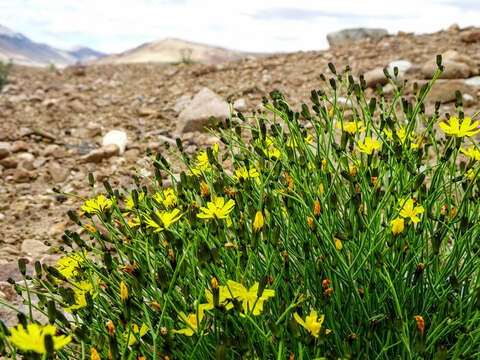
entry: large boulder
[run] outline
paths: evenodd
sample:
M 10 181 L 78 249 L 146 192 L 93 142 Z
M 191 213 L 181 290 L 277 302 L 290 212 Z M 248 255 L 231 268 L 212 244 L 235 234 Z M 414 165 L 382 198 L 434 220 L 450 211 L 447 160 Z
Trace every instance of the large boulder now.
M 203 131 L 205 125 L 208 125 L 210 116 L 213 116 L 220 120 L 230 116 L 230 110 L 226 101 L 206 87 L 200 90 L 186 107 L 179 115 L 176 130 L 176 134 L 182 134 L 188 132 L 199 131 Z
M 444 72 L 440 76 L 441 79 L 464 79 L 470 76 L 475 74 L 474 64 L 471 60 L 466 57 L 461 55 L 456 51 L 451 49 L 446 51 L 441 55 L 443 59 L 442 64 L 444 67 Z M 423 65 L 421 71 L 426 79 L 431 79 L 436 72 L 437 68 L 436 60 L 433 58 Z
M 426 101 L 432 103 L 436 101 L 440 101 L 441 103 L 445 103 L 452 102 L 456 100 L 456 91 L 458 90 L 463 93 L 469 90 L 469 89 L 462 80 L 437 80 L 426 97 Z M 423 85 L 421 82 L 419 85 Z
M 356 41 L 367 38 L 372 38 L 370 39 L 376 40 L 388 34 L 387 30 L 383 29 L 361 28 L 355 28 L 353 29 L 347 29 L 335 32 L 330 33 L 327 35 L 327 39 L 330 46 L 334 46 Z

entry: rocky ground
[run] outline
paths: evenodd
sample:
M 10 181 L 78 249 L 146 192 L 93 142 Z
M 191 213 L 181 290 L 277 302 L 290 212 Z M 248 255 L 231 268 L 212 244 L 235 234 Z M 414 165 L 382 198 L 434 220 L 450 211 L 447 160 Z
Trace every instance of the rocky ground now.
M 56 243 L 65 230 L 73 227 L 65 212 L 70 209 L 78 209 L 81 204 L 75 198 L 60 196 L 52 191 L 53 187 L 89 198 L 88 173 L 92 172 L 98 181 L 107 180 L 115 187 L 131 185 L 131 176 L 140 173 L 150 176 L 152 168 L 145 154 L 147 148 L 165 153 L 165 142 L 174 144 L 176 135 L 181 136 L 188 152 L 193 153 L 214 141 L 211 135 L 199 130 L 209 115 L 224 116 L 227 108 L 225 99 L 231 96 L 237 109 L 247 112 L 261 107 L 261 98 L 273 89 L 281 90 L 294 109 L 299 109 L 302 102 L 309 103 L 310 90 L 324 88 L 319 73 L 332 77 L 327 65 L 331 61 L 341 70 L 349 63 L 355 76 L 364 74 L 372 97 L 377 83 L 385 84 L 382 68 L 396 60 L 404 78 L 421 83 L 431 78 L 435 69 L 435 54 L 443 54 L 446 72 L 433 90 L 431 100 L 441 99 L 443 112 L 454 111 L 455 89 L 463 91 L 467 116 L 480 109 L 480 29 L 453 26 L 443 32 L 417 36 L 405 33 L 387 36 L 375 41 L 368 39 L 349 44 L 335 46 L 329 50 L 278 54 L 212 65 L 131 64 L 72 67 L 61 70 L 15 67 L 8 84 L 0 95 L 0 297 L 9 298 L 13 292 L 5 281 L 10 277 L 17 281 L 21 279 L 17 269 L 17 259 L 24 256 L 31 262 L 41 260 L 53 265 L 60 255 L 51 253 L 44 241 Z M 113 145 L 102 146 L 104 137 L 110 130 L 119 130 L 127 134 L 126 151 Z M 384 92 L 391 93 L 391 85 L 384 85 Z

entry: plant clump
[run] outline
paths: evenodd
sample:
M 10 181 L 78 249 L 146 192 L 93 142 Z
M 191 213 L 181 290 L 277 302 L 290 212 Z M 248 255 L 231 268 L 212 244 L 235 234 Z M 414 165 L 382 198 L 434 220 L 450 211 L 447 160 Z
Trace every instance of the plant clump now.
M 178 180 L 163 154 L 149 154 L 156 174 L 143 185 L 137 177 L 135 190 L 113 189 L 107 181 L 99 188 L 91 175 L 92 198 L 82 200 L 80 213 L 67 213 L 79 229 L 62 235 L 64 256 L 54 268 L 37 262 L 31 285 L 13 283 L 17 292 L 25 296 L 30 314 L 19 314 L 19 326 L 8 330 L 0 325 L 0 351 L 12 358 L 105 359 L 444 359 L 474 359 L 480 356 L 480 265 L 478 147 L 472 136 L 480 130 L 476 114 L 464 115 L 459 94 L 454 115 L 440 115 L 438 102 L 433 116 L 426 116 L 424 98 L 443 69 L 438 57 L 438 69 L 432 81 L 420 89 L 414 85 L 414 99 L 402 96 L 406 86 L 387 73 L 396 95 L 388 102 L 379 87 L 377 98 L 366 99 L 364 78 L 354 81 L 349 68 L 340 73 L 330 64 L 334 77 L 325 80 L 326 90 L 312 90 L 310 107 L 304 104 L 300 112 L 294 112 L 280 92 L 274 90 L 263 102 L 264 108 L 248 116 L 233 112 L 224 122 L 212 121 L 218 144 L 191 158 L 177 139 L 178 151 L 169 150 L 186 165 Z M 36 324 L 31 313 L 35 310 L 48 316 L 49 325 Z M 344 92 L 353 109 L 348 117 L 345 103 L 336 100 Z M 165 190 L 161 179 L 168 173 L 174 186 Z M 25 275 L 25 260 L 19 260 L 20 271 Z

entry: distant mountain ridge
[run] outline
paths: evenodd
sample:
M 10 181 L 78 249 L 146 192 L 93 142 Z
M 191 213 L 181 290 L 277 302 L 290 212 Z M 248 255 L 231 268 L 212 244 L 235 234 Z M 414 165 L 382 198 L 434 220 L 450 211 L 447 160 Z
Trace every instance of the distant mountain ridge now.
M 234 50 L 192 42 L 174 38 L 167 38 L 162 40 L 144 43 L 139 46 L 121 53 L 104 56 L 92 61 L 96 64 L 144 63 L 147 62 L 179 62 L 185 59 L 204 64 L 211 64 L 238 59 L 249 56 L 258 56 L 262 54 L 245 52 Z
M 17 33 L 6 27 L 0 25 L 0 61 L 7 61 L 11 59 L 15 64 L 34 66 L 44 66 L 52 63 L 58 66 L 62 66 L 69 65 L 88 60 L 92 60 L 105 54 L 86 47 L 80 47 L 70 50 L 64 50 L 55 48 L 46 44 L 38 43 L 31 40 L 21 33 Z

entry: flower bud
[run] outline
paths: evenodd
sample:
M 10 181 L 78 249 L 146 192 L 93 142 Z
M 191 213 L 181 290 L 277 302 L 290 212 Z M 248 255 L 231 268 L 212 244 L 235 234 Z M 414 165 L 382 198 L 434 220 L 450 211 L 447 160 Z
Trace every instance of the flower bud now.
M 264 224 L 264 218 L 262 212 L 258 211 L 256 213 L 253 225 L 253 231 L 255 232 L 259 232 L 262 228 Z

